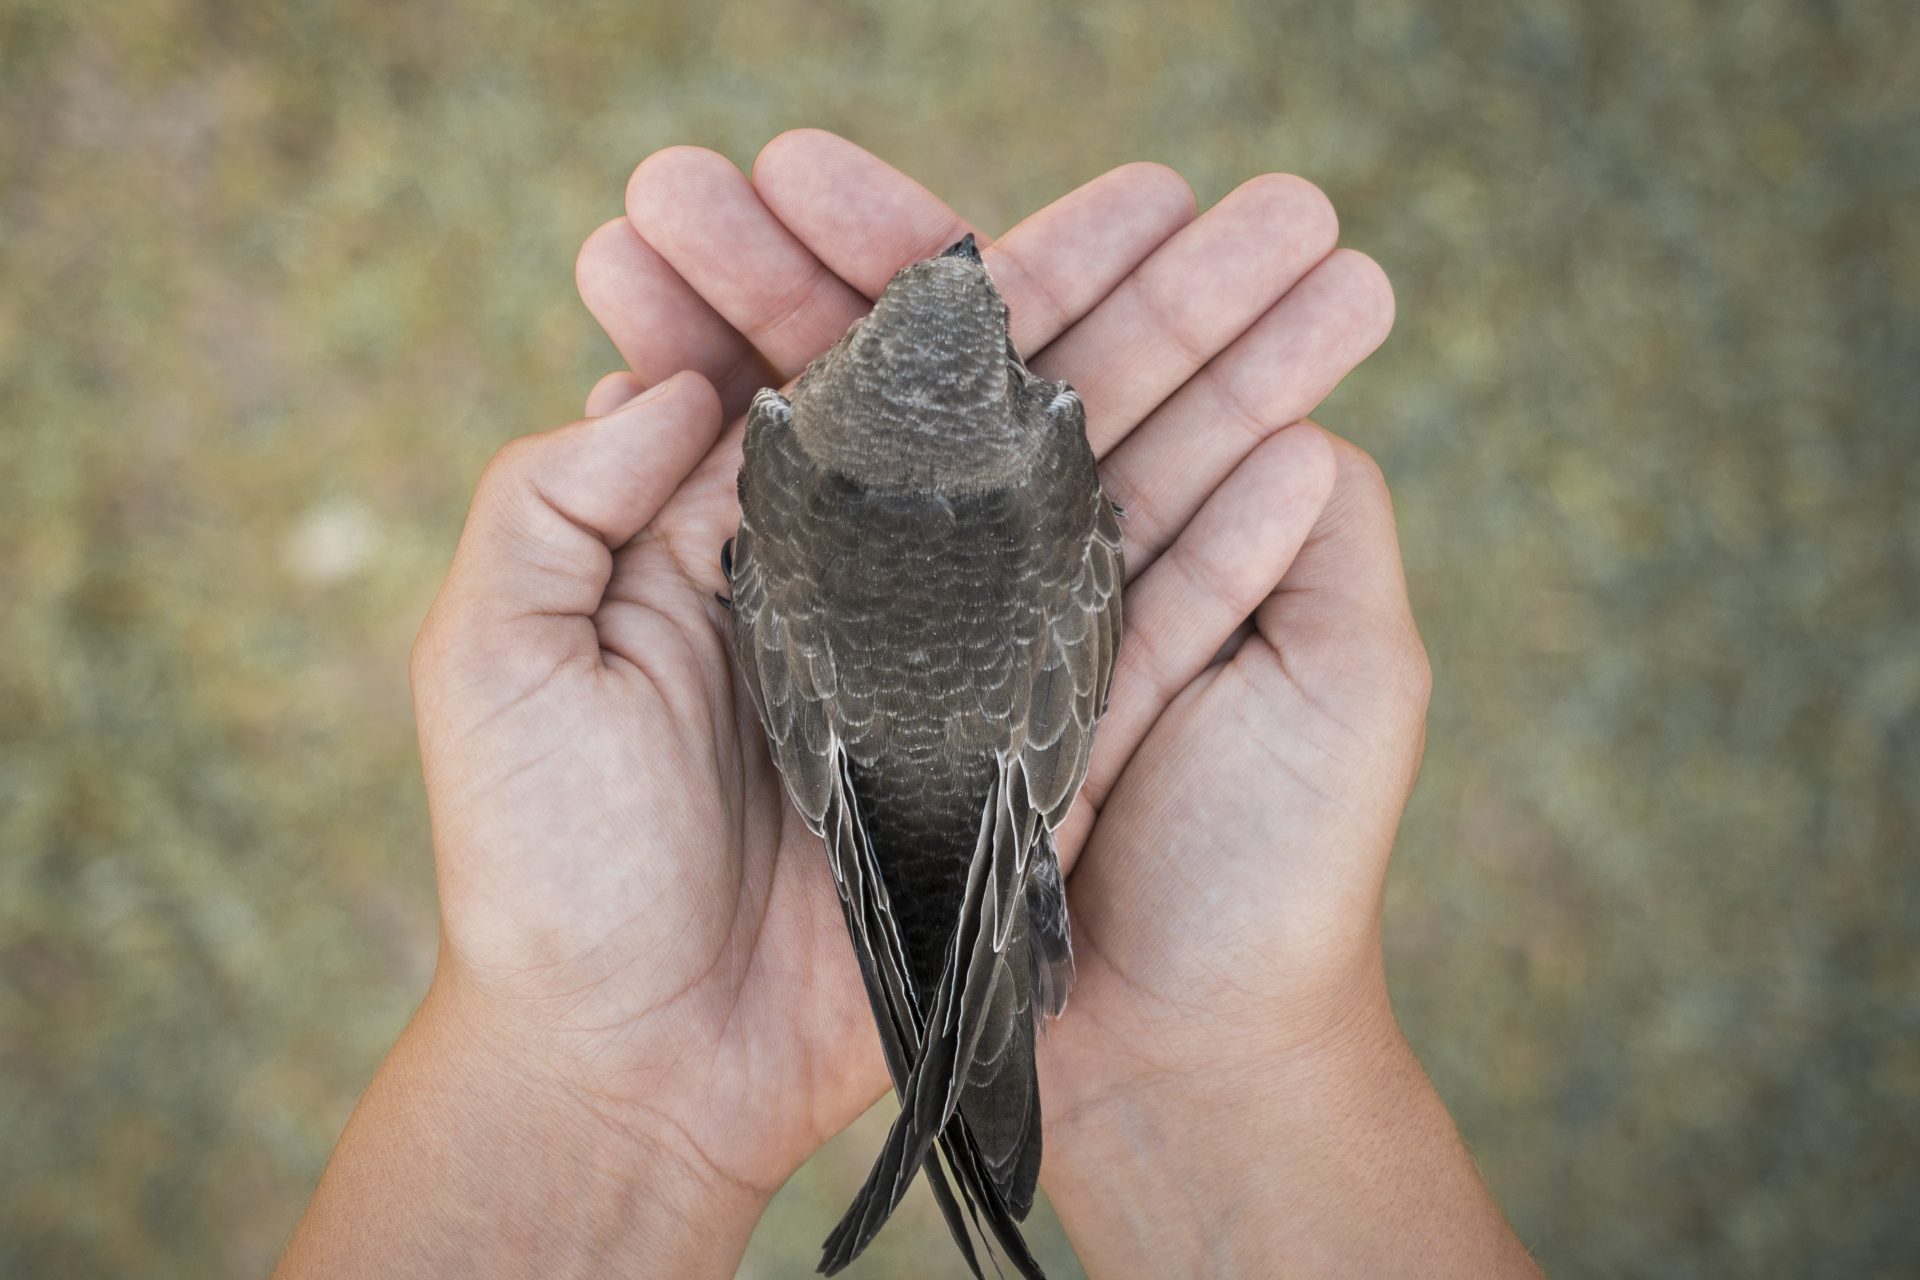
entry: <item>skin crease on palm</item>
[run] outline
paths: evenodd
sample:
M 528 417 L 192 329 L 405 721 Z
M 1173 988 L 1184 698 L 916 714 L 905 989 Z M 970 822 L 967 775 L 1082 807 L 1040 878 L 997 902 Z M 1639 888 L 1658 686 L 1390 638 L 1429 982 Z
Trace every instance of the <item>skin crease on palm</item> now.
M 737 521 L 738 417 L 757 386 L 785 384 L 861 315 L 895 270 L 972 230 L 929 192 L 841 138 L 804 130 L 769 143 L 749 177 L 714 153 L 680 147 L 653 155 L 631 177 L 624 215 L 590 236 L 577 263 L 582 296 L 633 369 L 601 380 L 580 423 L 509 445 L 486 471 L 451 574 L 416 644 L 413 671 L 441 883 L 444 936 L 439 992 L 538 1077 L 558 1081 L 615 1131 L 668 1131 L 720 1179 L 768 1193 L 888 1086 L 821 844 L 791 812 L 726 656 L 718 553 Z M 1387 1013 L 1377 928 L 1388 851 L 1420 758 L 1428 674 L 1407 603 L 1385 484 L 1365 454 L 1302 419 L 1388 333 L 1394 304 L 1381 270 L 1337 243 L 1333 210 L 1307 182 L 1273 175 L 1250 180 L 1202 216 L 1172 170 L 1137 164 L 1109 172 L 1023 221 L 984 250 L 1034 369 L 1079 388 L 1108 490 L 1127 508 L 1128 634 L 1086 787 L 1062 833 L 1079 976 L 1066 1013 L 1041 1040 L 1049 1173 L 1080 1122 L 1171 1075 L 1246 1074 L 1313 1049 Z

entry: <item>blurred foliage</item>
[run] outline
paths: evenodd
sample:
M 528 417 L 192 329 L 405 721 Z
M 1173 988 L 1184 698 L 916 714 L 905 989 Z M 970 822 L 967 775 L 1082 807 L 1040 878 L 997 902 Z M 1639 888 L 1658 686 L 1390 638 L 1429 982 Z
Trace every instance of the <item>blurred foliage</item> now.
M 483 459 L 507 437 L 564 420 L 614 355 L 572 295 L 573 253 L 650 149 L 696 141 L 745 162 L 780 128 L 818 124 L 862 141 L 992 228 L 1117 163 L 1147 157 L 1179 167 L 1207 202 L 1263 169 L 1317 180 L 1399 287 L 1397 337 L 1321 413 L 1378 454 L 1395 483 L 1412 583 L 1439 679 L 1426 767 L 1389 885 L 1388 934 L 1395 997 L 1411 1034 L 1520 1232 L 1557 1276 L 1910 1274 L 1920 1251 L 1920 29 L 1911 3 L 1412 3 L 901 4 L 781 0 L 755 5 L 0 0 L 0 1275 L 250 1275 L 271 1264 L 352 1102 L 429 977 L 436 918 L 404 663 Z M 802 1274 L 877 1141 L 870 1123 L 799 1177 L 762 1226 L 746 1274 Z M 856 1275 L 953 1275 L 922 1192 Z M 1042 1227 L 1042 1254 L 1075 1275 L 1056 1228 Z

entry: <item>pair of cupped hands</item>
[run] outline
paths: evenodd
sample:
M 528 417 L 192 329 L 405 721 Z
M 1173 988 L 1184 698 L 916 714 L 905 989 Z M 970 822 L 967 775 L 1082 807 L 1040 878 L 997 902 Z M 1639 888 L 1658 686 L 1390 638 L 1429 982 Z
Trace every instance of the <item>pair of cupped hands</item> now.
M 673 1164 L 689 1203 L 727 1197 L 752 1208 L 889 1084 L 821 845 L 791 810 L 728 657 L 719 549 L 735 529 L 742 414 L 756 388 L 785 385 L 861 316 L 900 266 L 938 252 L 971 229 L 933 194 L 843 138 L 803 130 L 774 139 L 746 175 L 719 154 L 674 147 L 644 161 L 626 187 L 626 214 L 591 234 L 577 260 L 580 294 L 631 367 L 594 386 L 582 421 L 507 444 L 484 471 L 452 568 L 419 636 L 411 664 L 443 909 L 442 961 L 423 1012 L 487 1062 L 475 1074 L 592 1145 L 598 1177 Z M 1107 490 L 1126 510 L 1127 632 L 1086 785 L 1061 833 L 1078 975 L 1067 1012 L 1039 1041 L 1048 1187 L 1078 1243 L 1074 1205 L 1111 1196 L 1114 1163 L 1285 1159 L 1250 1145 L 1248 1114 L 1308 1094 L 1334 1106 L 1394 1041 L 1377 925 L 1389 849 L 1421 756 L 1429 674 L 1407 600 L 1387 488 L 1371 459 L 1306 416 L 1389 332 L 1393 294 L 1374 262 L 1337 244 L 1335 211 L 1307 181 L 1272 174 L 1249 180 L 1203 214 L 1173 170 L 1140 163 L 1107 172 L 985 243 L 984 259 L 1011 312 L 1012 339 L 1037 373 L 1078 388 Z

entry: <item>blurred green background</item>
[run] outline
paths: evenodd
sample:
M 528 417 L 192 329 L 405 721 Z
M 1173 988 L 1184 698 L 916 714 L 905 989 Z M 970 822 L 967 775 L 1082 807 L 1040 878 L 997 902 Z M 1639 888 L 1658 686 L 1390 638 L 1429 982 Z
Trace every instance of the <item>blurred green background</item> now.
M 429 978 L 436 916 L 404 661 L 484 459 L 505 438 L 566 420 L 615 355 L 573 296 L 572 258 L 649 150 L 694 141 L 746 162 L 775 131 L 805 123 L 847 133 L 994 228 L 1118 162 L 1147 157 L 1178 167 L 1209 203 L 1254 172 L 1291 169 L 1320 183 L 1399 288 L 1397 335 L 1320 414 L 1379 455 L 1395 485 L 1415 599 L 1438 674 L 1429 753 L 1389 885 L 1390 971 L 1402 1019 L 1521 1234 L 1556 1276 L 1900 1275 L 1920 1267 L 1920 125 L 1920 22 L 1911 3 L 1234 3 L 917 5 L 779 0 L 752 6 L 161 2 L 0 4 L 0 1275 L 249 1277 L 270 1267 L 352 1103 Z M 762 1227 L 743 1275 L 803 1275 L 876 1144 L 870 1120 L 796 1179 Z M 855 1275 L 957 1275 L 921 1191 Z M 1078 1274 L 1055 1227 L 1039 1243 L 1060 1276 Z

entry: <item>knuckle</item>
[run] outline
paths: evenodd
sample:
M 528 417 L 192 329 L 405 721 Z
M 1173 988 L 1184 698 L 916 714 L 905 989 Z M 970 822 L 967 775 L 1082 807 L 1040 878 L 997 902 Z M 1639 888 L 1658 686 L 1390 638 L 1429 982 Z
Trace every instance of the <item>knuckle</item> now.
M 448 656 L 447 627 L 441 619 L 445 591 L 443 587 L 442 595 L 429 608 L 416 633 L 408 654 L 407 671 L 410 689 L 417 703 L 425 691 L 429 689 L 446 669 Z
M 534 436 L 516 438 L 501 446 L 483 467 L 477 487 L 476 502 L 492 501 L 516 489 L 524 482 L 531 464 L 531 456 L 537 447 Z
M 1396 694 L 1405 706 L 1422 718 L 1431 704 L 1434 682 L 1434 673 L 1430 657 L 1418 634 L 1409 625 L 1407 638 L 1403 641 L 1398 658 L 1394 665 L 1394 683 Z
M 1338 464 L 1356 499 L 1372 506 L 1391 509 L 1390 487 L 1383 469 L 1372 455 L 1350 442 L 1334 437 L 1338 456 Z

